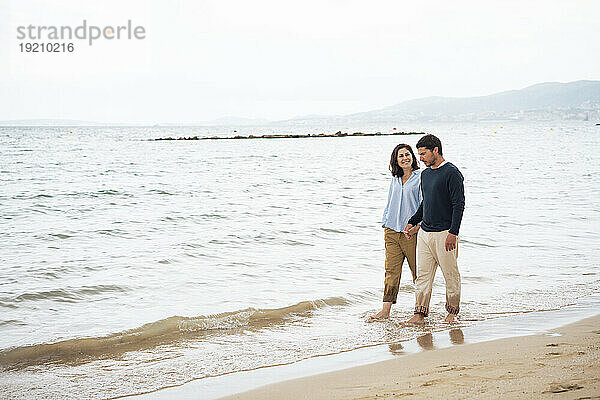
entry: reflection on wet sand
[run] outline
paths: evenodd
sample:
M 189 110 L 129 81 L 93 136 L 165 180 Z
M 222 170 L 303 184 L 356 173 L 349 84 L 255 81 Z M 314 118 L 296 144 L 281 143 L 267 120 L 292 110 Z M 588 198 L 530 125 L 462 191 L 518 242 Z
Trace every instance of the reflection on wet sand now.
M 419 346 L 424 350 L 431 350 L 435 349 L 435 347 L 432 333 L 427 333 L 423 335 L 418 337 L 417 337 L 416 341 Z M 448 332 L 450 338 L 450 342 L 454 345 L 459 345 L 464 344 L 464 335 L 463 331 L 459 328 L 455 328 Z M 390 350 L 394 353 L 391 348 L 390 346 Z
M 433 335 L 430 333 L 428 333 L 417 338 L 417 342 L 422 349 L 426 350 L 431 350 L 435 348 L 433 342 Z
M 458 328 L 457 329 L 453 329 L 449 331 L 450 340 L 452 344 L 457 345 L 464 344 L 464 335 L 462 330 Z
M 395 355 L 399 355 L 404 354 L 404 348 L 402 344 L 400 343 L 392 343 L 388 345 L 390 352 Z

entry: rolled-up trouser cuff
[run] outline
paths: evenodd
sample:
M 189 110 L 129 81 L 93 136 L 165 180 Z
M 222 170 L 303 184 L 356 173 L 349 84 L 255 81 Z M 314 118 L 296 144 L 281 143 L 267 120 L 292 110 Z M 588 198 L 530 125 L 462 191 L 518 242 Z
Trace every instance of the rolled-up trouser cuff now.
M 391 285 L 387 283 L 386 282 L 384 289 L 383 298 L 383 302 L 391 302 L 396 305 L 397 297 L 399 289 L 398 285 Z
M 396 304 L 397 298 L 397 293 L 393 295 L 389 294 L 384 294 L 383 298 L 383 302 L 391 302 L 392 304 Z
M 449 314 L 457 315 L 459 312 L 459 307 L 453 307 L 447 304 L 446 305 L 446 309 Z
M 429 316 L 428 315 L 428 307 L 422 306 L 416 306 L 414 312 L 414 314 L 421 314 L 425 317 Z

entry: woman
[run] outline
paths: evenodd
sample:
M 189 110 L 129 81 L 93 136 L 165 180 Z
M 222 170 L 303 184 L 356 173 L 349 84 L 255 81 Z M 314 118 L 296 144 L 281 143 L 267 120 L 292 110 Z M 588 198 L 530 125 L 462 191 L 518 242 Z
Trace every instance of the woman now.
M 420 188 L 420 170 L 412 148 L 406 144 L 399 144 L 394 149 L 391 155 L 389 168 L 392 174 L 392 178 L 389 189 L 387 205 L 384 210 L 382 224 L 384 228 L 385 246 L 386 252 L 383 306 L 380 312 L 370 317 L 372 319 L 389 318 L 391 306 L 395 304 L 399 288 L 403 262 L 406 257 L 412 274 L 413 283 L 416 279 L 416 234 L 409 239 L 406 238 L 402 231 L 418 208 L 422 200 L 422 196 Z

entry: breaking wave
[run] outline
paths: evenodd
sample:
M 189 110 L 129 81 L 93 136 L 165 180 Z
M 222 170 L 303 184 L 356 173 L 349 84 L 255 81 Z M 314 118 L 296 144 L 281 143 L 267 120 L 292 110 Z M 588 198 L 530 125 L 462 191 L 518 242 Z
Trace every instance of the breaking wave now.
M 129 330 L 100 337 L 78 338 L 56 342 L 22 346 L 0 351 L 0 366 L 6 369 L 20 369 L 28 366 L 52 363 L 73 363 L 77 364 L 98 359 L 112 358 L 126 352 L 142 350 L 186 340 L 197 340 L 212 334 L 236 333 L 239 329 L 259 329 L 274 325 L 282 324 L 294 316 L 307 316 L 312 311 L 323 307 L 347 305 L 349 301 L 341 296 L 311 301 L 304 301 L 287 307 L 272 309 L 258 309 L 252 308 L 206 316 L 187 317 L 173 316 Z

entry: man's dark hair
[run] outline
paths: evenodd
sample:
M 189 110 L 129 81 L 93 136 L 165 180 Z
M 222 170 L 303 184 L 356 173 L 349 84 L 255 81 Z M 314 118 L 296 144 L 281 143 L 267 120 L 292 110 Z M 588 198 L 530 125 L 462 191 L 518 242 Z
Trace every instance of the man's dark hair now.
M 440 156 L 442 156 L 443 155 L 442 150 L 442 145 L 440 139 L 435 136 L 431 134 L 428 134 L 424 136 L 417 142 L 416 147 L 417 149 L 423 147 L 432 151 L 433 151 L 435 147 L 438 147 L 438 151 Z
M 404 171 L 399 165 L 397 160 L 399 149 L 407 149 L 410 153 L 412 157 L 412 162 L 411 167 L 413 171 L 419 169 L 418 163 L 416 159 L 415 155 L 410 145 L 406 144 L 398 144 L 394 149 L 391 155 L 389 168 L 393 176 L 399 178 L 403 177 Z

